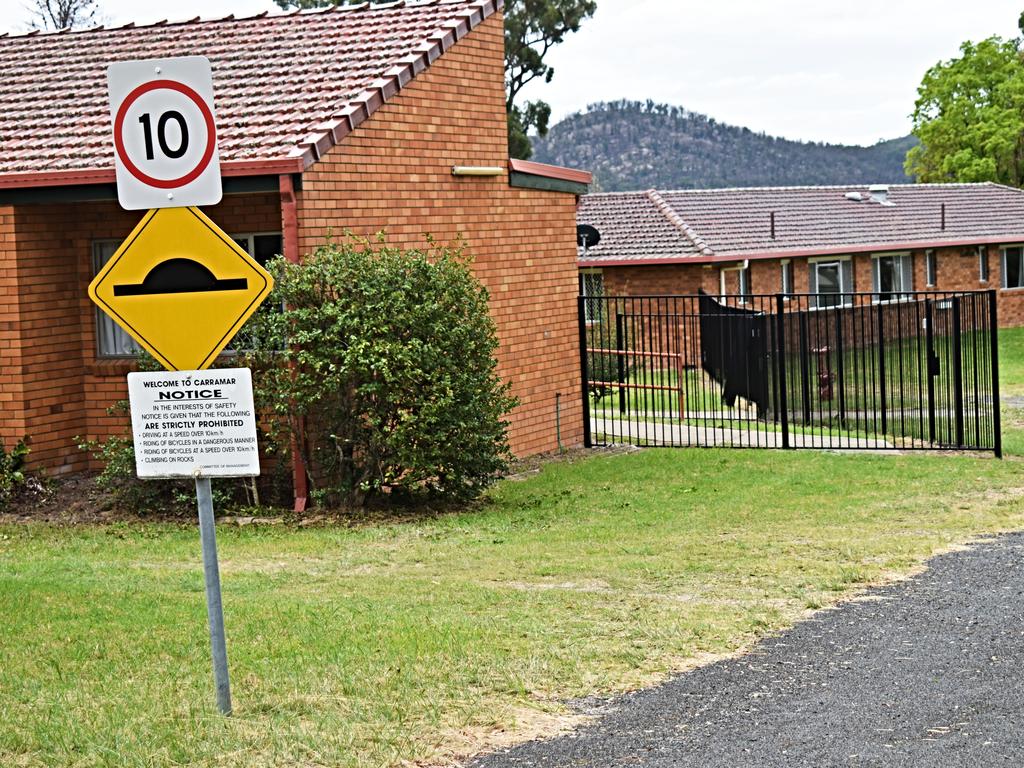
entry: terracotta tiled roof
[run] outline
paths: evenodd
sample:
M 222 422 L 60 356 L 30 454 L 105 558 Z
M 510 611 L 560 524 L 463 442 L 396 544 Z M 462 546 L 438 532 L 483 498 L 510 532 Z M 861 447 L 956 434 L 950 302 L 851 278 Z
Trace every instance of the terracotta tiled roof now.
M 767 188 L 600 193 L 584 196 L 577 212 L 577 223 L 595 225 L 603 238 L 580 259 L 584 264 L 720 260 L 922 247 L 935 247 L 946 244 L 1024 241 L 1024 191 L 992 183 L 957 184 L 888 185 L 884 203 L 874 200 L 867 186 L 847 186 Z M 774 239 L 771 227 L 772 213 L 775 219 Z
M 341 6 L 336 9 L 200 21 L 5 37 L 0 36 L 0 180 L 0 186 L 20 186 L 27 173 L 73 184 L 92 174 L 108 174 L 113 181 L 113 157 L 105 67 L 115 61 L 197 55 L 208 56 L 213 67 L 220 156 L 226 171 L 277 164 L 299 170 L 311 163 L 476 25 L 500 8 L 503 0 L 435 0 L 384 5 Z

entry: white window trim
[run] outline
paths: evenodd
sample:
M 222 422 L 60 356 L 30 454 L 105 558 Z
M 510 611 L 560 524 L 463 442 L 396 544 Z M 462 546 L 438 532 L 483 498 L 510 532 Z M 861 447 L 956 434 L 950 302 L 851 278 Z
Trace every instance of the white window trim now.
M 1006 286 L 1006 250 L 1012 248 L 1020 248 L 1024 254 L 1024 243 L 1011 243 L 999 246 L 1000 260 L 1000 289 L 1003 291 L 1024 291 L 1024 285 L 1013 287 Z M 1024 278 L 1024 270 L 1022 270 L 1022 278 Z
M 750 288 L 750 266 L 749 261 L 745 261 L 731 266 L 724 266 L 720 267 L 720 290 L 719 297 L 723 302 L 729 295 L 734 295 L 738 296 L 738 304 L 746 304 L 750 303 L 747 299 L 747 294 L 742 293 L 742 286 L 743 277 L 739 276 L 740 286 L 740 293 L 736 294 L 729 294 L 726 292 L 725 277 L 725 272 L 746 272 L 747 285 L 748 291 Z
M 580 276 L 581 294 L 584 299 L 591 298 L 599 298 L 591 296 L 587 293 L 587 280 L 583 277 L 586 275 L 600 275 L 602 290 L 600 297 L 605 296 L 604 289 L 603 268 L 583 268 L 579 270 Z M 591 325 L 601 322 L 601 318 L 595 319 L 590 316 L 590 310 L 588 302 L 584 301 L 584 311 L 585 315 L 584 320 L 586 324 Z
M 935 288 L 937 281 L 937 254 L 935 249 L 925 249 L 925 278 L 926 282 L 925 287 L 930 288 Z
M 840 266 L 839 272 L 840 288 L 839 294 L 843 299 L 839 304 L 822 307 L 817 306 L 817 300 L 815 300 L 816 306 L 810 309 L 819 310 L 823 310 L 853 306 L 852 301 L 846 300 L 845 294 L 853 293 L 852 286 L 847 286 L 843 285 L 843 271 L 840 263 L 844 262 L 852 262 L 852 255 L 843 255 L 812 257 L 807 259 L 808 265 L 813 265 L 815 270 L 822 264 L 830 264 L 834 263 Z M 818 281 L 816 277 L 815 282 L 815 291 L 812 295 L 816 297 L 822 295 L 818 288 Z M 851 274 L 853 271 L 853 264 L 851 263 Z
M 888 299 L 872 298 L 872 304 L 890 304 L 911 301 L 913 297 L 905 295 L 913 291 L 913 285 L 908 289 L 901 286 L 895 299 Z M 901 251 L 897 252 L 884 252 L 871 254 L 871 259 L 876 260 L 882 258 L 907 258 L 911 259 L 911 275 L 913 279 L 913 255 L 911 251 Z M 880 285 L 875 285 L 875 279 L 878 274 L 876 265 L 873 260 L 872 265 L 872 293 L 876 295 L 880 295 Z M 902 267 L 900 272 L 902 276 Z
M 795 292 L 793 286 L 794 269 L 791 259 L 780 259 L 780 293 L 783 293 L 783 301 L 790 301 Z M 786 279 L 787 271 L 789 276 L 789 286 Z

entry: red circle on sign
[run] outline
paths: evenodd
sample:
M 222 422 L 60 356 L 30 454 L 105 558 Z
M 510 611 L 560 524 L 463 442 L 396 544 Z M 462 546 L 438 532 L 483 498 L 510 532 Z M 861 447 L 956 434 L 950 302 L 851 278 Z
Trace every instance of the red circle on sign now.
M 212 112 L 204 100 L 191 88 L 181 83 L 170 80 L 156 80 L 138 86 L 124 99 L 116 115 L 114 125 L 114 143 L 118 156 L 131 175 L 145 184 L 162 189 L 174 189 L 190 183 L 199 177 L 208 167 L 212 158 L 216 144 L 215 124 Z M 136 166 L 129 157 L 122 138 L 122 128 L 128 110 L 137 99 L 146 93 L 160 89 L 173 90 L 187 97 L 196 105 L 203 117 L 207 128 L 207 144 L 203 154 L 197 165 L 189 172 L 175 179 L 158 179 L 145 173 Z

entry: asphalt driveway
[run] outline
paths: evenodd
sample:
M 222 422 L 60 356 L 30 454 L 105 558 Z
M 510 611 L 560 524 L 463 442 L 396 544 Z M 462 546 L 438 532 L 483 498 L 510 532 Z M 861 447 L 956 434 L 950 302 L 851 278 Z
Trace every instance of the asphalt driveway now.
M 579 707 L 600 713 L 597 721 L 574 734 L 482 757 L 469 764 L 474 768 L 621 766 L 728 768 L 787 766 L 899 766 L 928 767 L 1024 765 L 1024 533 L 1016 533 L 935 558 L 926 572 L 906 582 L 870 591 L 867 598 L 823 613 L 759 644 L 751 654 L 687 673 L 657 688 L 605 702 L 581 702 Z

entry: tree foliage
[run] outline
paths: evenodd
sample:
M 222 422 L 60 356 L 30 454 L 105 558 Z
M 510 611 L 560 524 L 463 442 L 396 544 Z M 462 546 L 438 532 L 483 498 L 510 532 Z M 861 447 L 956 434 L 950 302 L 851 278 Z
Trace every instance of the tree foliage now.
M 532 127 L 542 137 L 547 135 L 551 109 L 546 102 L 540 100 L 530 101 L 522 105 L 515 103 L 520 92 L 529 82 L 539 79 L 546 83 L 551 82 L 556 70 L 544 61 L 551 47 L 562 42 L 567 34 L 578 31 L 583 21 L 592 16 L 596 10 L 596 0 L 508 0 L 505 5 L 505 58 L 507 106 L 509 134 L 509 150 L 512 157 L 525 159 L 531 156 L 532 150 L 527 134 Z
M 341 243 L 328 242 L 298 265 L 279 259 L 269 264 L 276 282 L 271 300 L 283 310 L 259 313 L 250 321 L 251 355 L 259 407 L 270 415 L 270 436 L 281 444 L 296 443 L 309 467 L 314 499 L 321 503 L 359 505 L 382 493 L 400 497 L 423 493 L 461 499 L 474 496 L 504 468 L 508 450 L 505 416 L 515 403 L 496 370 L 496 330 L 488 312 L 488 295 L 472 274 L 460 248 L 432 246 L 427 250 L 404 250 L 387 245 L 382 238 L 373 243 L 348 237 Z
M 906 172 L 921 182 L 971 182 L 992 181 L 1019 187 L 1024 183 L 1024 70 L 1019 41 L 992 37 L 978 43 L 966 42 L 961 45 L 961 57 L 936 64 L 926 73 L 920 86 L 913 114 L 913 132 L 922 143 L 909 151 L 906 160 Z
M 81 27 L 88 25 L 96 21 L 98 10 L 96 0 L 35 0 L 30 7 L 32 14 L 31 27 L 38 29 L 47 29 L 56 30 Z
M 519 105 L 516 100 L 522 88 L 532 81 L 539 79 L 550 83 L 556 71 L 543 60 L 551 48 L 562 41 L 567 34 L 578 31 L 583 21 L 592 16 L 596 10 L 596 0 L 507 0 L 504 7 L 505 31 L 505 59 L 509 152 L 512 157 L 526 159 L 533 153 L 528 133 L 532 128 L 541 136 L 547 135 L 551 106 L 539 99 Z M 282 9 L 335 6 L 360 0 L 274 0 Z

